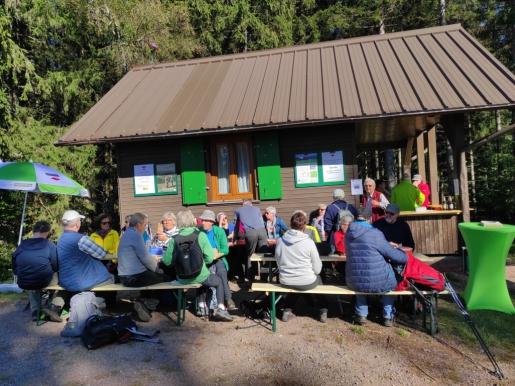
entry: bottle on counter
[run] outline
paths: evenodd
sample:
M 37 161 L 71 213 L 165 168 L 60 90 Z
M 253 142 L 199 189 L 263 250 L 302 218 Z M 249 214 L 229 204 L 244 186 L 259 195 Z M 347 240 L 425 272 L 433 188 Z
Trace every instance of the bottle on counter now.
M 443 210 L 448 210 L 448 208 L 447 197 L 445 196 L 443 196 L 443 202 L 442 200 L 443 206 Z

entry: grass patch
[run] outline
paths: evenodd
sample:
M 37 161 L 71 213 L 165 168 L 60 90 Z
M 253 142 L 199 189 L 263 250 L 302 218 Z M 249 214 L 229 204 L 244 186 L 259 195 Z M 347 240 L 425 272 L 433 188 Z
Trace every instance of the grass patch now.
M 358 335 L 364 335 L 365 333 L 365 328 L 364 328 L 361 326 L 353 325 L 355 326 L 351 326 L 350 330 Z
M 408 331 L 404 329 L 400 328 L 399 327 L 396 331 L 397 334 L 402 337 L 406 337 L 410 336 L 411 333 Z
M 22 300 L 28 300 L 28 294 L 24 292 L 22 293 L 0 293 L 0 303 L 3 302 L 8 302 Z

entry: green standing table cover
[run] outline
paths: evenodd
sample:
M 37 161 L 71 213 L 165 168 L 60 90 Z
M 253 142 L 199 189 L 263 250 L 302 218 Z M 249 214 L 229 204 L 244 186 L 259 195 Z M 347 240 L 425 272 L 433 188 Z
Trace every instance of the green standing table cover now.
M 511 300 L 506 283 L 505 272 L 506 257 L 515 236 L 515 225 L 503 225 L 499 227 L 485 227 L 476 222 L 459 223 L 458 225 L 467 247 L 468 253 L 469 276 L 464 296 L 468 310 L 486 309 L 498 311 L 510 314 L 515 314 L 515 308 Z

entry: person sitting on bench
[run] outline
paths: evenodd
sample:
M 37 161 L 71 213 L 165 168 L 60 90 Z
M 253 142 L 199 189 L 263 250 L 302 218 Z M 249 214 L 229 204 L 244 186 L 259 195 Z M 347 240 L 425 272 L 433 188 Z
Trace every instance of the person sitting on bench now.
M 381 232 L 370 225 L 371 212 L 362 209 L 356 221 L 351 223 L 346 234 L 346 283 L 352 290 L 369 293 L 382 293 L 394 290 L 398 284 L 391 264 L 405 264 L 408 256 L 401 250 L 392 247 Z M 355 322 L 361 325 L 366 324 L 368 312 L 367 295 L 356 295 Z M 383 310 L 383 324 L 388 327 L 393 326 L 394 308 L 393 310 L 394 296 L 382 296 Z
M 409 224 L 403 219 L 399 219 L 400 207 L 396 204 L 389 204 L 386 208 L 386 216 L 373 223 L 373 226 L 381 231 L 384 235 L 387 241 L 394 247 L 411 247 L 414 251 L 415 245 Z
M 304 231 L 307 221 L 305 213 L 298 211 L 293 214 L 290 223 L 291 228 L 278 240 L 275 251 L 275 257 L 279 271 L 279 280 L 281 284 L 297 290 L 310 290 L 323 283 L 319 275 L 322 267 L 318 251 L 315 244 Z M 320 295 L 310 295 L 311 303 L 319 307 L 319 320 L 324 324 L 327 320 L 327 306 L 326 299 Z M 285 299 L 285 307 L 283 311 L 282 319 L 285 323 L 293 316 L 292 309 L 296 302 L 297 298 L 296 294 L 288 294 Z

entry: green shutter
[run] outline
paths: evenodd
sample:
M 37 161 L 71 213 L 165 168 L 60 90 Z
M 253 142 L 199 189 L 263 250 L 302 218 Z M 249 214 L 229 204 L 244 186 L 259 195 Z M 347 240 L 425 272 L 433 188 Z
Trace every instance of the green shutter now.
M 199 204 L 203 204 L 207 202 L 206 182 L 206 178 L 204 156 L 204 149 L 202 140 L 198 139 L 189 139 L 181 142 L 180 151 L 181 149 L 181 161 L 182 193 L 183 205 Z
M 255 138 L 256 142 L 256 153 L 259 195 L 260 200 L 273 200 L 282 198 L 281 173 L 278 138 L 277 133 L 265 133 L 263 134 L 256 134 Z

